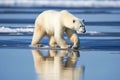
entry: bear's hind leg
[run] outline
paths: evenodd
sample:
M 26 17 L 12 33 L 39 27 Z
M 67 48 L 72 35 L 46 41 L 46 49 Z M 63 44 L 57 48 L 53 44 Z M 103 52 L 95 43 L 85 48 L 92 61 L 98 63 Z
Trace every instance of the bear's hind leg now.
M 70 29 L 66 29 L 66 33 L 68 37 L 71 41 L 72 43 L 73 41 L 73 45 L 72 48 L 74 49 L 78 49 L 80 46 L 79 47 L 80 43 L 79 45 L 80 41 L 75 31 L 74 31 Z
M 39 41 L 43 38 L 45 34 L 39 30 L 36 31 L 35 29 L 33 36 L 32 41 L 31 45 L 32 43 L 32 46 L 36 46 L 39 47 L 43 45 L 39 44 Z

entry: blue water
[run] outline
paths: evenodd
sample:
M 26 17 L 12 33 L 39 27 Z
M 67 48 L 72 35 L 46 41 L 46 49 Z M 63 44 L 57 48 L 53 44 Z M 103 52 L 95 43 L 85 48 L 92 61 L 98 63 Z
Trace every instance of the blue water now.
M 120 69 L 120 14 L 120 8 L 96 8 L 92 7 L 90 8 L 86 7 L 79 8 L 51 7 L 6 7 L 0 6 L 0 80 L 59 80 L 57 79 L 62 80 L 64 79 L 69 80 L 120 80 L 120 75 L 119 77 L 120 72 L 119 67 Z M 34 22 L 35 19 L 38 15 L 40 13 L 44 10 L 48 9 L 61 10 L 66 9 L 69 11 L 77 17 L 83 19 L 85 19 L 85 25 L 87 32 L 84 34 L 78 34 L 78 35 L 80 39 L 80 50 L 76 52 L 72 51 L 64 50 L 55 50 L 37 49 L 33 49 L 29 47 L 32 37 Z M 46 37 L 44 37 L 41 42 L 42 44 L 47 45 L 48 45 L 49 39 Z M 72 45 L 68 38 L 64 35 L 65 39 L 67 40 L 70 45 Z

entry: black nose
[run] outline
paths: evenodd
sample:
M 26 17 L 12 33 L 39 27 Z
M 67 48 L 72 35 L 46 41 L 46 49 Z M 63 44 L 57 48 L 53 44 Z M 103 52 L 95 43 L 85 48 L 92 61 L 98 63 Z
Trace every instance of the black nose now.
M 85 33 L 87 31 L 85 30 L 82 32 Z
M 85 33 L 86 31 L 85 27 L 83 27 L 83 29 L 82 33 Z

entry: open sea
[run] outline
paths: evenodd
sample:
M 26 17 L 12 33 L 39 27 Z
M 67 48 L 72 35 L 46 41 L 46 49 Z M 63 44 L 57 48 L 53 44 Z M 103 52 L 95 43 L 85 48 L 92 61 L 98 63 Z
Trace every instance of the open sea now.
M 10 6 L 12 7 L 6 6 L 0 6 L 0 80 L 120 80 L 120 7 L 30 7 Z M 84 34 L 78 34 L 78 35 L 80 39 L 80 50 L 78 51 L 64 50 L 57 50 L 37 49 L 33 49 L 29 47 L 32 37 L 34 26 L 34 22 L 37 16 L 43 11 L 48 9 L 57 10 L 67 10 L 77 17 L 85 20 L 86 33 Z M 48 45 L 49 39 L 46 37 L 44 37 L 41 42 L 43 44 Z M 68 38 L 64 35 L 65 39 L 72 45 Z

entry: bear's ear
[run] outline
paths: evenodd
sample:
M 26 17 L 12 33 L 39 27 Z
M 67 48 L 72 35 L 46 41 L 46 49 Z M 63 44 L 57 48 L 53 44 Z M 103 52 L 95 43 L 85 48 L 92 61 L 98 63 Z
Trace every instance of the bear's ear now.
M 75 23 L 75 20 L 73 20 L 73 23 Z

